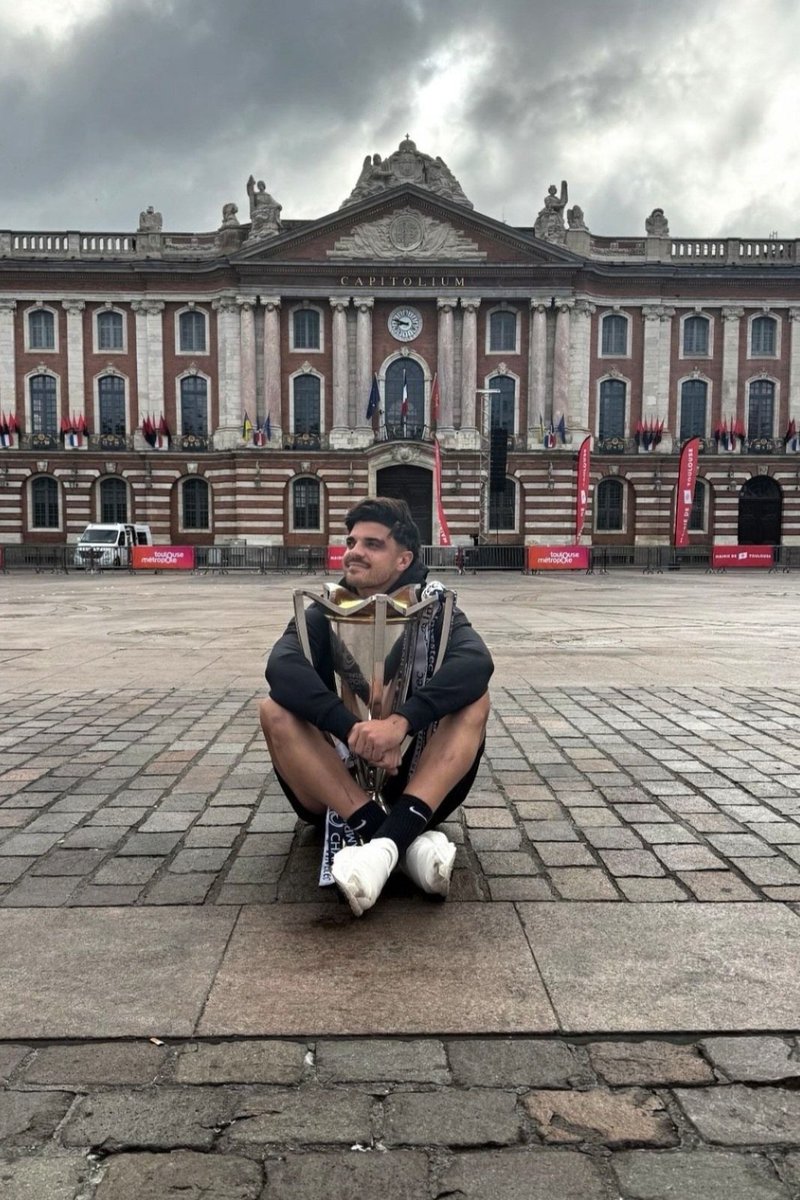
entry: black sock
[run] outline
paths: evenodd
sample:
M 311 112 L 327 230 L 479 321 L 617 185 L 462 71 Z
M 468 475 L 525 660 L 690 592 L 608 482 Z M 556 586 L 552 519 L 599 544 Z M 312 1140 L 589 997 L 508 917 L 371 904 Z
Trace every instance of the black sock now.
M 433 814 L 433 810 L 423 801 L 412 795 L 404 793 L 394 804 L 380 827 L 373 836 L 390 838 L 397 846 L 401 857 L 411 844 L 425 829 Z
M 362 842 L 368 842 L 386 819 L 387 814 L 374 800 L 370 800 L 353 812 L 347 820 L 347 824 Z

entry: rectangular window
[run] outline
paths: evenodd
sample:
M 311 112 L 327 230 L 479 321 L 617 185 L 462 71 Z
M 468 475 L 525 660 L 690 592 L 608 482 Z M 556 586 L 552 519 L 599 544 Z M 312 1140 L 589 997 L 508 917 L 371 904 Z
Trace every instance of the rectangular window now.
M 626 317 L 619 315 L 609 315 L 603 318 L 602 328 L 601 351 L 603 355 L 622 356 L 627 355 L 627 341 L 628 323 Z
M 293 312 L 294 322 L 293 335 L 294 349 L 320 349 L 320 320 L 318 311 L 311 309 L 300 309 Z
M 295 481 L 293 488 L 293 528 L 298 531 L 303 530 L 315 531 L 320 529 L 320 489 L 318 481 L 311 479 L 303 479 Z
M 517 319 L 516 313 L 511 311 L 501 311 L 490 314 L 490 351 L 497 352 L 516 352 Z

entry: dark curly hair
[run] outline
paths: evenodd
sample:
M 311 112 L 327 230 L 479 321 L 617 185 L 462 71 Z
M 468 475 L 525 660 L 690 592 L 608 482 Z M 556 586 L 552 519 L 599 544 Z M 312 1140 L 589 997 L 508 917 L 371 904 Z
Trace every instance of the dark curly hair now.
M 420 549 L 420 537 L 419 530 L 413 519 L 409 506 L 405 500 L 386 497 L 367 497 L 349 510 L 345 517 L 346 530 L 350 533 L 355 524 L 362 521 L 378 523 L 388 528 L 392 536 L 399 545 L 412 552 L 414 562 L 418 558 Z

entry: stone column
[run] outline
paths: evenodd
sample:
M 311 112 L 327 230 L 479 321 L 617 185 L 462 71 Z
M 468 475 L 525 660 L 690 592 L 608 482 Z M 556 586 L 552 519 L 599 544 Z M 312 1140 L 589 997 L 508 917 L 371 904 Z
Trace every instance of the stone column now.
M 744 315 L 744 308 L 726 307 L 722 309 L 723 333 L 722 383 L 721 392 L 721 419 L 724 424 L 737 418 L 740 321 Z
M 788 421 L 794 420 L 796 426 L 800 431 L 800 308 L 789 308 L 788 313 L 790 336 L 789 396 L 788 400 Z M 784 431 L 779 429 L 779 436 Z
M 217 313 L 217 336 L 219 351 L 219 369 L 218 392 L 219 415 L 218 426 L 214 433 L 213 441 L 215 449 L 231 449 L 241 444 L 241 388 L 242 384 L 241 335 L 239 309 L 236 296 L 224 296 L 212 302 L 212 307 Z
M 164 376 L 163 353 L 163 314 L 165 303 L 159 300 L 147 300 L 146 304 L 147 340 L 148 378 L 150 399 L 154 409 L 159 415 L 164 414 Z
M 644 334 L 642 386 L 642 420 L 646 425 L 652 421 L 665 423 L 665 428 L 658 452 L 666 453 L 672 450 L 672 436 L 666 428 L 668 416 L 670 344 L 671 320 L 676 310 L 658 305 L 643 305 L 642 312 L 645 323 Z
M 67 408 L 70 415 L 75 414 L 78 418 L 85 415 L 84 345 L 83 332 L 83 312 L 85 308 L 85 302 L 81 300 L 67 299 L 61 302 L 66 313 L 67 329 Z M 96 433 L 94 414 L 88 417 L 89 428 L 92 433 Z
M 367 419 L 366 415 L 373 374 L 372 331 L 372 312 L 374 305 L 374 298 L 358 296 L 355 301 L 357 313 L 356 324 L 356 427 L 359 432 L 359 445 L 368 445 L 372 443 L 372 419 Z
M 272 438 L 267 444 L 267 448 L 281 449 L 283 436 L 280 319 L 281 299 L 276 296 L 260 296 L 261 302 L 264 307 L 264 371 L 265 417 L 269 415 Z
M 481 298 L 460 298 L 463 311 L 462 331 L 461 386 L 461 420 L 459 446 L 465 449 L 479 447 L 479 431 L 477 427 L 476 407 L 478 338 L 477 329 L 477 313 L 481 303 Z
M 454 434 L 454 401 L 453 394 L 454 372 L 454 309 L 457 302 L 455 298 L 442 297 L 437 299 L 438 320 L 437 371 L 441 398 L 439 415 L 438 430 L 440 440 L 453 442 Z
M 257 297 L 240 295 L 235 299 L 239 308 L 240 324 L 241 386 L 241 419 L 247 413 L 255 428 L 260 425 L 256 386 L 255 311 Z
M 149 373 L 149 362 L 147 352 L 148 329 L 147 318 L 147 306 L 149 302 L 142 300 L 133 300 L 131 306 L 135 316 L 136 361 L 137 371 L 137 396 L 138 424 L 148 414 L 157 421 L 159 415 L 153 412 L 150 396 Z
M 569 402 L 569 358 L 571 311 L 574 306 L 574 301 L 570 300 L 557 301 L 557 310 L 554 353 L 553 380 L 553 416 L 554 424 L 558 423 L 562 414 L 568 430 L 570 425 Z
M 0 303 L 0 407 L 5 414 L 12 413 L 16 414 L 15 355 L 14 314 L 17 303 L 14 299 L 1 298 Z
M 547 427 L 551 415 L 548 411 L 546 391 L 547 361 L 547 305 L 535 300 L 530 300 L 531 313 L 529 343 L 528 382 L 528 447 L 541 446 L 541 422 Z
M 581 440 L 589 431 L 589 389 L 591 354 L 591 320 L 596 307 L 588 301 L 578 300 L 571 320 L 569 353 L 570 361 L 568 409 L 570 416 L 570 427 L 573 433 L 573 445 Z
M 329 301 L 333 312 L 332 325 L 332 404 L 333 416 L 330 437 L 330 448 L 348 448 L 350 444 L 350 432 L 348 408 L 348 389 L 349 373 L 347 335 L 347 309 L 350 303 L 350 297 L 331 297 Z

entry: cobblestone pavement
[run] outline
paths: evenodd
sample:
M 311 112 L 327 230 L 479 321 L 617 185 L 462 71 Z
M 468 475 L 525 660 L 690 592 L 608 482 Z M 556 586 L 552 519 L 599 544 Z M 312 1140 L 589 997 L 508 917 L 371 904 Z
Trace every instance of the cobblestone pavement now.
M 495 688 L 486 759 L 468 804 L 446 830 L 459 845 L 453 895 L 456 900 L 800 901 L 800 746 L 793 740 L 800 716 L 800 689 L 513 689 Z M 10 695 L 0 705 L 0 906 L 227 904 L 305 901 L 337 897 L 316 887 L 319 847 L 309 829 L 298 829 L 272 773 L 256 722 L 256 696 L 250 692 L 194 693 L 127 688 L 113 694 L 95 691 L 72 695 Z M 390 885 L 396 894 L 410 894 L 400 879 Z
M 517 1200 L 789 1200 L 800 1195 L 800 1056 L 795 1038 L 742 1036 L 686 1041 L 507 1039 L 344 1039 L 163 1043 L 0 1044 L 0 1194 L 7 1200 L 289 1200 L 435 1200 L 441 1198 Z

